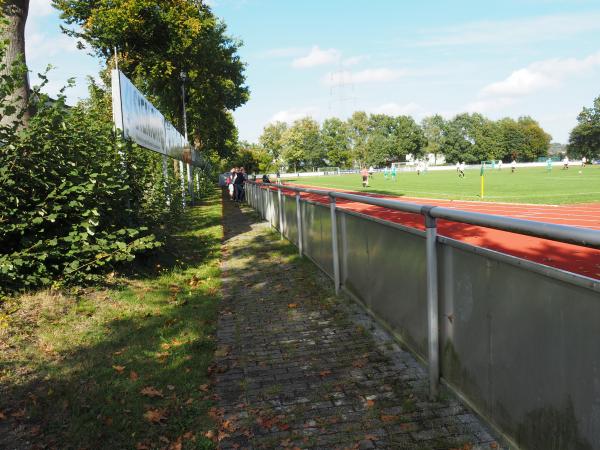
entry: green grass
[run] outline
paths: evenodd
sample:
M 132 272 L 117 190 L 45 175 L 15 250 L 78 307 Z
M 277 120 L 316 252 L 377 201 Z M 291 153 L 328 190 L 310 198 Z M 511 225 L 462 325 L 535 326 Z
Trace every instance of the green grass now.
M 573 166 L 568 170 L 562 170 L 556 166 L 549 174 L 545 167 L 535 168 L 518 168 L 514 175 L 506 165 L 502 170 L 490 170 L 485 172 L 485 192 L 483 200 L 493 202 L 537 203 L 542 204 L 565 204 L 595 202 L 600 202 L 600 166 L 588 166 L 584 168 Z M 288 182 L 307 184 L 315 186 L 393 195 L 398 196 L 464 200 L 480 200 L 480 184 L 479 169 L 466 170 L 465 178 L 459 179 L 455 170 L 441 171 L 430 171 L 424 175 L 418 175 L 414 172 L 398 172 L 397 181 L 385 180 L 382 173 L 377 173 L 370 182 L 370 187 L 363 190 L 360 175 L 356 174 L 336 176 L 310 177 L 295 179 Z
M 67 449 L 90 448 L 136 448 L 140 449 L 171 448 L 196 449 L 213 448 L 214 444 L 203 434 L 214 426 L 208 410 L 212 405 L 208 374 L 214 353 L 217 310 L 220 297 L 220 274 L 219 263 L 222 234 L 220 198 L 214 196 L 202 206 L 190 209 L 180 227 L 159 255 L 141 261 L 134 276 L 115 275 L 108 280 L 106 288 L 81 290 L 77 295 L 47 291 L 21 296 L 0 308 L 0 448 L 56 448 Z M 158 396 L 143 395 L 141 390 L 152 387 Z

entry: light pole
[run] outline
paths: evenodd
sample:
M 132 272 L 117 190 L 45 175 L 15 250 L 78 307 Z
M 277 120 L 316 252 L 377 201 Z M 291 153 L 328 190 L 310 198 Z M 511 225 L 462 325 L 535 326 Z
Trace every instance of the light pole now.
M 185 144 L 189 145 L 187 125 L 186 97 L 185 87 L 185 83 L 187 79 L 187 74 L 185 71 L 181 71 L 180 75 L 182 82 L 181 88 L 182 94 L 183 119 L 184 125 L 184 132 Z M 188 161 L 187 163 L 186 161 L 188 189 L 190 197 L 191 202 L 193 205 L 194 200 L 193 183 L 192 179 L 191 166 Z M 182 192 L 184 191 L 184 187 L 183 162 L 180 164 L 182 176 Z M 191 151 L 190 153 L 190 159 L 191 157 Z

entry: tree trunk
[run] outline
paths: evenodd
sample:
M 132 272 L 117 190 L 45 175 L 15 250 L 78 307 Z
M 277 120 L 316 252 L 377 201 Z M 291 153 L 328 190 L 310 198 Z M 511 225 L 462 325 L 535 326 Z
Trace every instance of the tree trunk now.
M 10 74 L 18 63 L 26 64 L 25 53 L 25 28 L 29 7 L 29 0 L 0 0 L 3 15 L 7 22 L 6 26 L 0 28 L 0 39 L 9 41 L 5 53 L 2 57 L 1 65 L 5 68 L 0 71 L 0 75 Z M 29 105 L 29 81 L 27 72 L 23 69 L 20 82 L 10 97 L 5 99 L 16 107 L 18 112 L 14 116 L 0 117 L 0 123 L 10 123 L 15 120 L 16 116 L 20 111 L 24 111 L 22 122 L 26 125 L 30 118 Z

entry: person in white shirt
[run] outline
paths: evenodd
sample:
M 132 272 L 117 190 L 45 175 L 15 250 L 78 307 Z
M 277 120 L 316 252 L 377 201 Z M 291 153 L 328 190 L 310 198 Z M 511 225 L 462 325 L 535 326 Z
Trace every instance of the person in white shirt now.
M 370 166 L 369 169 L 368 174 L 369 172 L 369 178 L 373 178 L 374 171 L 374 167 L 372 166 Z
M 569 168 L 569 160 L 568 156 L 565 156 L 563 160 L 563 170 Z
M 460 170 L 460 164 L 457 160 L 456 164 L 456 168 L 457 174 Z
M 499 160 L 498 163 L 498 169 L 501 170 L 502 170 L 503 161 L 501 160 Z
M 587 160 L 585 156 L 583 156 L 581 162 L 582 167 L 585 167 Z
M 459 177 L 464 178 L 465 176 L 465 172 L 464 174 L 465 169 L 465 165 L 464 161 L 462 162 L 460 162 L 459 169 Z
M 514 160 L 511 163 L 511 173 L 514 173 L 516 171 L 517 165 L 516 160 L 512 159 Z

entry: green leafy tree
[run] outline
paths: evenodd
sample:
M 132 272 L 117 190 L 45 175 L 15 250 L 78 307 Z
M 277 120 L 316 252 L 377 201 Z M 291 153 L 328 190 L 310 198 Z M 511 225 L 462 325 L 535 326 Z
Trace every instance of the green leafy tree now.
M 327 164 L 334 167 L 341 167 L 346 168 L 350 166 L 352 161 L 350 145 L 350 138 L 347 124 L 343 121 L 337 118 L 329 118 L 323 121 L 321 128 L 321 138 L 326 154 Z
M 322 144 L 319 125 L 314 119 L 307 117 L 295 121 L 292 125 L 283 135 L 283 146 L 281 155 L 283 159 L 289 167 L 294 167 L 294 170 L 301 168 L 305 170 L 312 170 L 317 167 L 325 165 L 325 159 L 326 155 L 325 150 Z
M 435 162 L 437 162 L 437 156 L 441 151 L 444 133 L 445 122 L 442 116 L 438 115 L 434 115 L 429 117 L 424 118 L 421 123 L 421 126 L 426 143 L 424 150 L 423 148 L 424 153 L 433 154 Z
M 210 8 L 200 0 L 53 0 L 54 6 L 61 10 L 63 20 L 76 27 L 66 31 L 71 35 L 86 41 L 92 49 L 110 65 L 116 47 L 119 51 L 119 66 L 171 121 L 182 126 L 181 73 L 185 73 L 185 84 L 190 133 L 195 144 L 200 150 L 215 151 L 222 157 L 234 152 L 237 141 L 234 122 L 230 112 L 246 102 L 250 93 L 245 85 L 244 66 L 237 53 L 241 43 L 227 36 L 225 24 L 214 16 Z
M 585 157 L 589 160 L 600 158 L 600 96 L 595 99 L 592 108 L 584 107 L 582 111 L 577 118 L 578 123 L 573 129 L 570 134 L 569 141 L 567 149 L 568 155 L 578 158 Z
M 271 155 L 271 159 L 275 161 L 279 159 L 281 155 L 283 147 L 283 136 L 288 127 L 285 122 L 278 121 L 276 122 L 270 123 L 265 126 L 261 135 L 259 138 L 259 142 L 267 152 Z
M 368 115 L 362 111 L 358 111 L 353 113 L 351 117 L 347 120 L 351 144 L 351 152 L 354 164 L 356 166 L 363 167 L 367 162 L 368 146 L 368 142 L 370 131 L 370 124 Z

